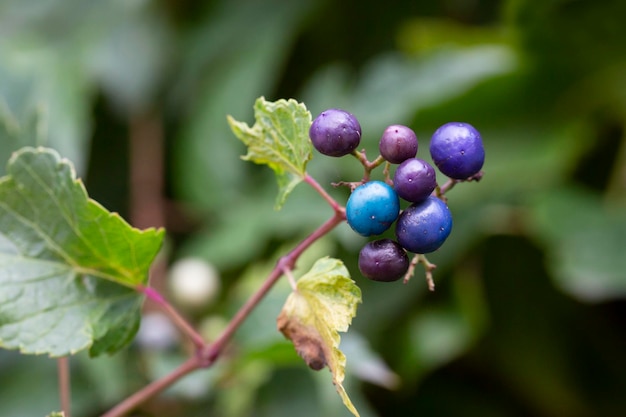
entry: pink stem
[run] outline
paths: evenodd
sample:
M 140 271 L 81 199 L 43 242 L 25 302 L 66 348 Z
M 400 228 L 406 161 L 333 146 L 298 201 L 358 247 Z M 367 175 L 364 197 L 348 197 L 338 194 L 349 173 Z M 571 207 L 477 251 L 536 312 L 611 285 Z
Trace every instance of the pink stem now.
M 312 177 L 309 174 L 305 174 L 304 181 L 310 185 L 314 189 L 326 200 L 334 211 L 334 212 L 339 214 L 345 218 L 345 210 L 333 197 L 329 195 L 323 187 Z
M 144 294 L 164 311 L 181 331 L 191 339 L 197 349 L 204 347 L 205 342 L 201 335 L 190 325 L 188 321 L 183 318 L 180 314 L 157 290 L 151 287 L 144 287 L 140 285 L 136 289 Z
M 247 301 L 234 316 L 224 331 L 213 343 L 206 347 L 201 356 L 206 360 L 203 366 L 210 366 L 218 357 L 235 332 L 272 287 L 283 274 L 284 269 L 293 269 L 299 256 L 317 240 L 329 232 L 345 219 L 341 214 L 336 212 L 334 216 L 327 221 L 301 242 L 291 251 L 286 255 L 279 259 L 276 265 L 262 285 Z
M 146 401 L 153 396 L 159 393 L 173 384 L 189 373 L 202 367 L 201 362 L 197 356 L 193 356 L 169 374 L 162 378 L 154 381 L 123 401 L 118 404 L 100 417 L 120 417 L 125 415 L 134 409 L 140 404 Z

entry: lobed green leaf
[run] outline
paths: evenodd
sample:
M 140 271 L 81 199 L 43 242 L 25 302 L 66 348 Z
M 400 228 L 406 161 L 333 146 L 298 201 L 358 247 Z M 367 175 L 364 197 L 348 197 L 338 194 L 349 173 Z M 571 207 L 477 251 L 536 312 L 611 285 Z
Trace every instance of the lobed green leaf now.
M 148 281 L 148 270 L 162 243 L 163 230 L 148 229 L 143 231 L 132 228 L 117 213 L 111 213 L 89 198 L 81 181 L 76 178 L 72 165 L 52 150 L 43 148 L 24 148 L 13 155 L 7 167 L 7 176 L 0 178 L 0 346 L 25 353 L 64 356 L 90 347 L 90 354 L 112 353 L 126 345 L 138 330 L 142 297 L 135 289 Z
M 289 194 L 297 184 L 303 180 L 306 174 L 306 165 L 312 157 L 312 147 L 308 134 L 312 121 L 311 115 L 304 104 L 299 103 L 293 99 L 287 100 L 282 99 L 275 102 L 270 102 L 261 97 L 256 100 L 254 107 L 255 117 L 255 123 L 252 127 L 229 116 L 228 121 L 233 132 L 248 148 L 248 153 L 241 158 L 255 163 L 268 165 L 275 173 L 279 188 L 279 192 L 275 205 L 276 209 L 281 208 Z

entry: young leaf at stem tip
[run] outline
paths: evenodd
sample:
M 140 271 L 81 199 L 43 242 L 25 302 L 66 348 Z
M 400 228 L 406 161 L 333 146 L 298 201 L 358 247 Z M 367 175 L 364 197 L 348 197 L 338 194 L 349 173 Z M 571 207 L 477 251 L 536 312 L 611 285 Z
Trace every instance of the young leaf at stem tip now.
M 70 162 L 61 158 L 56 151 L 44 148 L 23 148 L 12 156 L 7 167 L 7 175 L 0 179 L 0 347 L 19 349 L 23 353 L 62 356 L 88 348 L 93 356 L 106 352 L 112 353 L 122 348 L 132 339 L 139 325 L 142 295 L 134 289 L 148 282 L 148 270 L 162 243 L 164 231 L 155 229 L 139 230 L 131 227 L 118 214 L 109 212 L 88 196 L 82 182 L 77 178 Z
M 268 165 L 275 173 L 279 188 L 279 193 L 276 200 L 275 208 L 280 210 L 288 195 L 298 183 L 304 179 L 306 172 L 306 166 L 313 154 L 309 134 L 312 118 L 305 105 L 292 99 L 287 100 L 281 99 L 274 102 L 266 101 L 263 96 L 256 100 L 254 107 L 255 123 L 251 128 L 248 124 L 236 120 L 229 115 L 227 119 L 232 131 L 247 147 L 247 154 L 241 158 L 255 163 Z
M 293 342 L 297 352 L 313 370 L 319 370 L 326 366 L 330 369 L 334 384 L 345 405 L 355 416 L 359 415 L 342 385 L 345 375 L 346 357 L 339 349 L 340 337 L 338 332 L 346 332 L 353 318 L 356 314 L 357 304 L 361 302 L 361 291 L 351 278 L 347 269 L 341 260 L 325 257 L 318 260 L 309 271 L 298 280 L 296 290 L 290 294 L 277 320 L 278 329 Z

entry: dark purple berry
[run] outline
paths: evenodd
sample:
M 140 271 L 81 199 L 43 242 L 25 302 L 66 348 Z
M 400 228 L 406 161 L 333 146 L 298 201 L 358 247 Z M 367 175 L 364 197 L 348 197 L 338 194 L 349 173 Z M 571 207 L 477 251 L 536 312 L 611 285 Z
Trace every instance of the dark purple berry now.
M 328 156 L 339 157 L 349 154 L 356 149 L 360 142 L 361 136 L 361 127 L 355 116 L 348 112 L 340 109 L 328 109 L 318 115 L 313 122 L 309 131 L 309 136 L 315 148 L 321 153 Z
M 378 235 L 387 230 L 397 218 L 400 210 L 398 195 L 392 187 L 381 181 L 370 181 L 354 189 L 351 194 L 346 205 L 346 216 L 347 222 L 354 231 L 364 236 Z
M 358 264 L 359 269 L 362 275 L 371 280 L 389 282 L 395 281 L 403 277 L 407 272 L 409 265 L 409 259 L 405 250 L 396 242 L 390 239 L 380 239 L 366 244 L 359 253 Z
M 419 202 L 427 198 L 433 191 L 437 185 L 436 180 L 436 174 L 434 168 L 427 162 L 418 158 L 409 158 L 400 164 L 396 169 L 393 180 L 395 190 L 400 197 L 410 202 Z
M 396 235 L 398 243 L 404 248 L 410 252 L 422 254 L 433 252 L 441 246 L 450 234 L 453 223 L 451 214 L 446 204 L 438 198 L 430 195 L 427 199 L 419 203 L 414 203 L 401 213 L 396 223 Z
M 379 142 L 379 149 L 380 153 L 388 162 L 398 164 L 408 159 L 416 156 L 418 148 L 418 141 L 416 135 L 413 130 L 406 126 L 402 125 L 391 125 L 386 128 Z
M 430 144 L 430 153 L 435 164 L 443 174 L 454 179 L 466 179 L 478 173 L 481 169 L 483 165 L 485 157 L 485 153 L 480 133 L 470 124 L 458 122 L 451 122 L 443 125 L 436 130 L 432 137 Z

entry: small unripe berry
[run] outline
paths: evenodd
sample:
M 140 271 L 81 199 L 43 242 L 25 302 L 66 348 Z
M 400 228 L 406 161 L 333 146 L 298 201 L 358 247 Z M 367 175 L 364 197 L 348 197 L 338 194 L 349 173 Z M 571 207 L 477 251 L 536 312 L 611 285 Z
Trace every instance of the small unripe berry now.
M 413 130 L 406 126 L 402 125 L 390 125 L 384 131 L 379 142 L 379 150 L 381 155 L 390 163 L 398 164 L 408 159 L 416 156 L 418 148 L 418 141 L 416 135 Z

